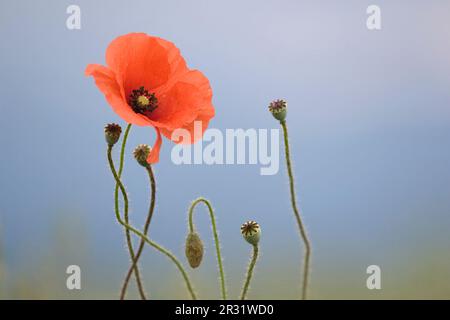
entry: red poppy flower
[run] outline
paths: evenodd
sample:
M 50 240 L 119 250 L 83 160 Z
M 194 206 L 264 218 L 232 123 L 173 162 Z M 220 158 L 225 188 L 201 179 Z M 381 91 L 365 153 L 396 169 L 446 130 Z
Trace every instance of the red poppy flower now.
M 161 133 L 170 140 L 174 130 L 180 128 L 187 129 L 191 134 L 191 143 L 202 136 L 215 112 L 212 103 L 212 92 L 208 79 L 199 71 L 189 69 L 178 48 L 172 43 L 163 39 L 147 35 L 143 33 L 131 33 L 117 38 L 111 42 L 106 51 L 106 66 L 95 64 L 89 64 L 86 69 L 85 74 L 94 77 L 96 84 L 114 111 L 127 122 L 139 126 L 152 126 L 156 129 L 157 139 L 147 160 L 151 164 L 159 161 L 159 152 L 162 142 Z M 202 135 L 193 133 L 195 121 L 201 121 L 202 129 Z

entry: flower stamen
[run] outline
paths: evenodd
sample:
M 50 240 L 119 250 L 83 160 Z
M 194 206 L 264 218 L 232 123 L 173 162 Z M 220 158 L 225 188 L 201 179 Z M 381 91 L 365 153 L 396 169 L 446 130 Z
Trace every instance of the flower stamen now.
M 133 90 L 129 97 L 129 103 L 134 112 L 142 114 L 149 112 L 153 112 L 158 106 L 158 100 L 154 93 L 149 93 L 142 85 L 139 89 Z

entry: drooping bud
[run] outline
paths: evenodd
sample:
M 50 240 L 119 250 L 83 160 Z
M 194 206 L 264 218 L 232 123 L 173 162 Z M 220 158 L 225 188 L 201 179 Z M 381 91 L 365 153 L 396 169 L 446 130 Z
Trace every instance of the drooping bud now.
M 147 158 L 151 151 L 151 147 L 145 144 L 140 144 L 134 149 L 133 154 L 137 162 L 141 165 L 145 167 L 148 167 Z
M 286 117 L 287 113 L 287 105 L 286 101 L 279 99 L 280 100 L 275 100 L 272 102 L 271 102 L 269 106 L 269 110 L 272 114 L 274 118 L 280 121 L 284 121 Z
M 201 263 L 204 251 L 203 244 L 198 234 L 194 232 L 190 232 L 187 237 L 186 242 L 185 253 L 190 266 L 193 268 L 197 268 Z
M 241 228 L 241 232 L 243 236 L 246 241 L 253 245 L 257 245 L 260 239 L 261 231 L 259 224 L 254 221 L 248 221 L 242 225 Z
M 120 126 L 120 125 L 113 123 L 109 124 L 107 124 L 104 129 L 105 137 L 105 139 L 109 146 L 113 146 L 119 140 L 122 130 Z

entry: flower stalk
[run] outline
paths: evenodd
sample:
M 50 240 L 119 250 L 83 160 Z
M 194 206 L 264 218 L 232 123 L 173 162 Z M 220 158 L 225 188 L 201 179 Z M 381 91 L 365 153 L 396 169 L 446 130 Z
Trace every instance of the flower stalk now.
M 302 300 L 307 299 L 307 293 L 309 277 L 310 260 L 311 252 L 311 246 L 310 241 L 307 235 L 306 229 L 303 223 L 300 212 L 297 205 L 294 176 L 293 173 L 290 153 L 288 133 L 287 125 L 285 120 L 281 120 L 280 123 L 283 130 L 286 162 L 289 179 L 290 193 L 291 204 L 294 214 L 299 230 L 302 239 L 305 247 L 305 254 L 303 272 L 303 277 L 302 292 L 301 296 Z
M 252 259 L 251 259 L 246 276 L 246 277 L 242 291 L 240 298 L 240 300 L 245 300 L 249 287 L 251 279 L 252 279 L 253 271 L 256 264 L 257 258 L 258 260 L 259 249 L 258 244 L 254 244 L 256 245 L 252 245 L 253 249 Z
M 145 167 L 149 177 L 151 187 L 150 204 L 148 213 L 144 226 L 143 234 L 147 235 L 149 230 L 150 224 L 153 216 L 156 200 L 156 181 L 152 166 L 149 164 Z M 122 295 L 125 296 L 128 285 L 133 271 L 138 264 L 140 258 L 145 245 L 145 240 L 141 238 L 141 239 L 135 258 L 130 267 L 125 278 L 122 288 Z
M 143 233 L 127 223 L 121 218 L 120 213 L 117 206 L 115 209 L 115 213 L 117 221 L 124 227 L 138 236 L 151 246 L 162 253 L 166 255 L 176 266 L 180 272 L 186 284 L 186 286 L 193 300 L 197 299 L 195 292 L 187 274 L 182 265 L 175 256 L 171 252 L 155 242 L 151 240 Z M 122 183 L 115 168 L 114 163 L 112 157 L 112 145 L 109 145 L 107 149 L 107 156 L 110 169 L 123 195 L 125 204 L 129 203 L 128 202 L 128 197 L 125 188 Z
M 129 132 L 131 128 L 131 124 L 128 124 L 124 134 L 120 154 L 120 161 L 118 174 L 119 180 L 123 171 L 124 159 L 124 154 L 127 140 Z M 143 284 L 141 278 L 139 269 L 136 264 L 133 269 L 139 293 L 142 300 L 146 300 L 146 296 Z M 135 261 L 135 254 L 132 243 L 130 231 L 125 228 L 126 240 L 127 245 L 131 260 L 131 261 Z M 128 207 L 128 199 L 124 194 L 124 220 L 127 225 L 129 220 Z M 119 186 L 116 182 L 114 197 L 115 210 L 119 210 L 119 199 L 118 195 L 119 191 Z M 118 136 L 110 142 L 112 140 L 107 138 L 111 136 L 106 130 L 106 136 L 108 144 L 108 148 L 112 148 L 114 144 L 118 141 Z M 122 301 L 125 297 L 126 289 L 124 291 L 123 287 L 120 294 L 120 298 Z M 106 128 L 108 129 L 112 127 L 109 125 Z
M 213 208 L 211 204 L 207 199 L 200 197 L 192 202 L 188 212 L 189 232 L 190 235 L 196 235 L 195 228 L 193 221 L 193 215 L 195 207 L 200 203 L 204 203 L 208 209 L 210 217 L 213 234 L 215 244 L 217 260 L 218 262 L 218 267 L 220 279 L 221 295 L 223 300 L 227 300 L 227 295 L 224 270 L 222 258 L 221 254 L 220 243 L 218 235 L 216 223 L 215 216 Z
M 242 291 L 240 298 L 241 300 L 245 300 L 249 287 L 252 277 L 254 268 L 256 264 L 257 258 L 258 260 L 259 249 L 258 245 L 260 240 L 261 234 L 261 229 L 258 223 L 252 220 L 245 222 L 241 227 L 241 232 L 243 237 L 248 243 L 252 245 L 253 249 L 253 253 L 248 269 Z

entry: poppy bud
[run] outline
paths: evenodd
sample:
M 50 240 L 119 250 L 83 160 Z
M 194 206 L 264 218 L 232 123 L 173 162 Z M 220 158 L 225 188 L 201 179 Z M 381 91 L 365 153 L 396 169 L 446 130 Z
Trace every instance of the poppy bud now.
M 246 241 L 253 245 L 257 245 L 260 239 L 261 231 L 259 224 L 254 221 L 248 221 L 242 225 L 241 228 L 241 232 L 243 236 Z
M 190 232 L 187 237 L 186 242 L 185 253 L 190 266 L 193 268 L 197 268 L 201 263 L 203 255 L 204 250 L 203 248 L 203 244 L 198 234 L 194 232 Z
M 107 142 L 109 146 L 113 146 L 119 140 L 122 130 L 120 126 L 120 125 L 113 123 L 109 124 L 107 124 L 104 129 L 106 142 Z
M 151 147 L 145 144 L 140 144 L 134 149 L 133 154 L 137 162 L 141 165 L 145 167 L 149 166 L 148 165 L 147 158 L 149 154 L 151 151 Z
M 287 105 L 286 101 L 282 100 L 278 99 L 280 100 L 275 100 L 271 102 L 269 106 L 269 110 L 272 114 L 274 118 L 280 121 L 284 121 L 286 117 L 287 113 Z

